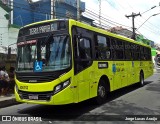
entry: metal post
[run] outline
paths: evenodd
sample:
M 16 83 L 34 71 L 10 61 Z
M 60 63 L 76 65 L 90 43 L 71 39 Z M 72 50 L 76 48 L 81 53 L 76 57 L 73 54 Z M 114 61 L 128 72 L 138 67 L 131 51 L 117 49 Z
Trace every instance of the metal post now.
M 99 23 L 101 27 L 101 0 L 99 0 Z
M 51 0 L 51 13 L 52 17 L 51 18 L 55 19 L 56 18 L 55 13 L 55 0 Z
M 80 21 L 80 0 L 77 0 L 77 21 Z

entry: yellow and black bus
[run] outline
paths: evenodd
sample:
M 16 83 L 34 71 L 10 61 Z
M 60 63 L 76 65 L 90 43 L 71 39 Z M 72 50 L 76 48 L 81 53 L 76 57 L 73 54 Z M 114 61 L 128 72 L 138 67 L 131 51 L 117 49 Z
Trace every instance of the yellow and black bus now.
M 137 42 L 131 39 L 118 35 L 112 33 L 103 29 L 97 28 L 71 19 L 57 20 L 48 20 L 35 23 L 26 26 L 20 29 L 17 42 L 17 55 L 16 74 L 15 78 L 16 82 L 15 91 L 16 101 L 22 102 L 51 105 L 58 105 L 76 103 L 92 98 L 94 98 L 96 102 L 100 104 L 104 102 L 108 93 L 126 86 L 138 83 L 142 86 L 144 85 L 144 79 L 145 79 L 153 74 L 153 65 L 151 57 L 151 48 L 148 46 Z

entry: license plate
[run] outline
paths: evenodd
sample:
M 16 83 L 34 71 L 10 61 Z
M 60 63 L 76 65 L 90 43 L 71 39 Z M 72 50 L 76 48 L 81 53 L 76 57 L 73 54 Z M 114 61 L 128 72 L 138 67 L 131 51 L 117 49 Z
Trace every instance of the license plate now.
M 32 100 L 38 100 L 38 95 L 29 95 L 29 99 Z

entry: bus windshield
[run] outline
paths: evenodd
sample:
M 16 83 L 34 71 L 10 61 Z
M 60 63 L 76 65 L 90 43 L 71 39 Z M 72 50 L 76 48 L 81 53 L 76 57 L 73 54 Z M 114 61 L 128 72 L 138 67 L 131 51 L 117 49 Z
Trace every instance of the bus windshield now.
M 66 69 L 70 67 L 71 61 L 71 51 L 69 39 L 69 35 L 50 35 L 50 34 L 46 37 L 41 37 L 36 39 L 36 38 L 34 39 L 22 42 L 19 42 L 17 45 L 18 50 L 17 55 L 17 71 L 31 72 L 35 71 L 36 62 L 39 62 L 40 64 L 40 68 L 38 71 L 46 72 L 44 71 L 54 71 Z

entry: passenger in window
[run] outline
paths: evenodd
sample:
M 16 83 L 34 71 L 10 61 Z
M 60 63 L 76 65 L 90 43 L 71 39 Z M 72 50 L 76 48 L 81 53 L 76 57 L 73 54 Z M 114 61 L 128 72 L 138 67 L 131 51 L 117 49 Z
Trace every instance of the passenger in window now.
M 107 51 L 106 54 L 107 59 L 110 59 L 110 51 Z

